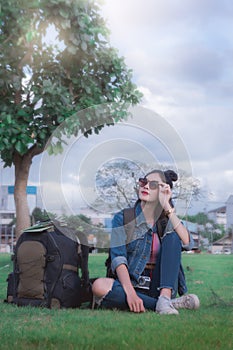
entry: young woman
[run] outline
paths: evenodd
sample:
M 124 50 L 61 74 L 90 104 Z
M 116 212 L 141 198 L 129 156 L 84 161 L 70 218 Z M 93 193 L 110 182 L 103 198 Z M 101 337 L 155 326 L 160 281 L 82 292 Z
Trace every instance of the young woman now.
M 138 200 L 135 205 L 135 229 L 129 242 L 123 223 L 123 210 L 114 215 L 111 242 L 111 267 L 117 278 L 99 278 L 93 284 L 92 290 L 96 304 L 104 308 L 127 310 L 138 313 L 147 310 L 153 310 L 160 314 L 178 314 L 178 308 L 197 309 L 199 306 L 199 299 L 195 294 L 189 294 L 176 298 L 180 275 L 182 278 L 181 261 L 182 246 L 190 250 L 193 242 L 189 233 L 176 214 L 171 201 L 173 182 L 177 180 L 177 174 L 170 170 L 163 172 L 159 170 L 153 170 L 143 178 L 139 179 Z M 159 237 L 156 223 L 165 216 L 168 222 L 164 235 Z M 187 291 L 184 284 L 183 290 L 179 295 Z

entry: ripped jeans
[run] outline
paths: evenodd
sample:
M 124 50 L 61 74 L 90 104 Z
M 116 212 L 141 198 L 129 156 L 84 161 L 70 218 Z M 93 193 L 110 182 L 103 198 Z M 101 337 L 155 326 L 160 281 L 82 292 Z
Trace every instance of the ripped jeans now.
M 146 291 L 135 288 L 137 294 L 143 301 L 145 309 L 155 311 L 157 301 L 162 288 L 168 288 L 172 290 L 172 298 L 176 297 L 178 290 L 178 284 L 181 262 L 181 241 L 175 231 L 164 236 L 161 243 L 161 247 L 158 256 L 157 256 L 155 269 L 153 270 L 151 283 L 150 285 L 150 289 Z M 100 305 L 103 308 L 111 309 L 116 308 L 122 310 L 129 310 L 126 294 L 119 280 L 115 280 L 111 289 L 103 299 Z M 187 291 L 184 279 L 184 282 L 183 288 L 182 295 Z

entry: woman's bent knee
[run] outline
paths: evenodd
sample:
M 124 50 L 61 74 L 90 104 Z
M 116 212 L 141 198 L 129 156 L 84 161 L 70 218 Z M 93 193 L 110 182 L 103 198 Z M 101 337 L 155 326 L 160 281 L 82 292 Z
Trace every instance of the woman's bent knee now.
M 99 279 L 95 280 L 92 286 L 92 291 L 94 295 L 98 297 L 102 297 L 106 295 L 112 288 L 114 281 L 114 279 L 110 278 L 97 278 Z

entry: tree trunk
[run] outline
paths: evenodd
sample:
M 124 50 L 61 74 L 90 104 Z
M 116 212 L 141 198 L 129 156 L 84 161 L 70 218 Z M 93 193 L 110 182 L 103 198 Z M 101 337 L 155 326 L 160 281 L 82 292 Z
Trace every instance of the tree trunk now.
M 27 201 L 27 194 L 26 192 L 30 166 L 31 165 L 31 161 L 30 157 L 25 156 L 21 156 L 17 153 L 14 158 L 15 172 L 15 178 L 14 197 L 16 213 L 16 238 L 17 240 L 24 229 L 30 226 L 30 216 L 29 209 Z
M 30 214 L 27 199 L 27 186 L 29 175 L 30 167 L 32 163 L 32 158 L 43 151 L 35 146 L 33 146 L 26 154 L 22 156 L 16 152 L 13 157 L 14 161 L 15 171 L 15 178 L 14 197 L 16 213 L 16 241 L 18 239 L 24 229 L 29 227 L 31 225 L 30 218 Z

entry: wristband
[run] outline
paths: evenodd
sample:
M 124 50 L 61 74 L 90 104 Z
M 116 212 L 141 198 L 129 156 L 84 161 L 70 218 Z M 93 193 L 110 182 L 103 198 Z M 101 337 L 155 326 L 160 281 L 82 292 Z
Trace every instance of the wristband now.
M 170 209 L 164 212 L 166 216 L 168 216 L 173 213 L 174 213 L 175 209 L 174 208 L 170 208 Z

